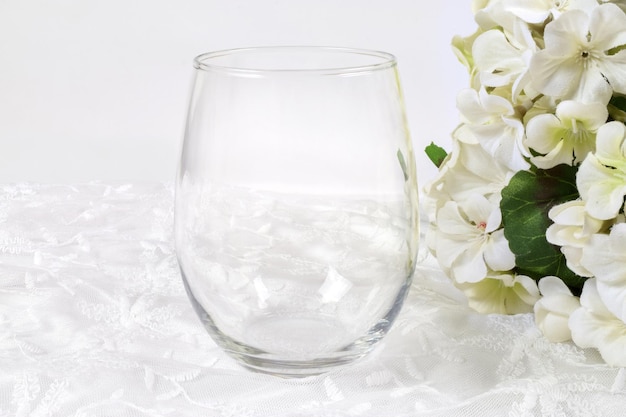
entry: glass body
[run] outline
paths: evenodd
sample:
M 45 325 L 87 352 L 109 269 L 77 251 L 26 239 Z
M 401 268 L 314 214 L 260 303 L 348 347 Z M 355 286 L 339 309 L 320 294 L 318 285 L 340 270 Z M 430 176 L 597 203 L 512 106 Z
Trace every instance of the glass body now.
M 283 376 L 301 376 L 320 373 L 362 357 L 387 333 L 402 306 L 412 278 L 417 251 L 418 215 L 415 164 L 394 56 L 382 52 L 320 47 L 266 47 L 213 52 L 195 58 L 195 75 L 176 187 L 175 229 L 177 254 L 188 296 L 209 333 L 226 352 L 251 369 Z

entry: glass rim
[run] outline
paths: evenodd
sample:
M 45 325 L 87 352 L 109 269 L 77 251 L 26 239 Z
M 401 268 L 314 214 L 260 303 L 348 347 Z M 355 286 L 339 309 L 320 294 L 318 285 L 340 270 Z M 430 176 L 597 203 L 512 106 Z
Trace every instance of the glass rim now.
M 286 46 L 261 46 L 225 49 L 200 54 L 194 58 L 194 66 L 197 70 L 227 72 L 251 74 L 292 73 L 335 73 L 340 74 L 376 71 L 393 67 L 397 65 L 397 59 L 393 54 L 377 50 L 358 48 L 327 46 L 284 45 Z M 372 62 L 353 65 L 331 65 L 311 67 L 295 67 L 285 68 L 281 67 L 269 68 L 264 68 L 247 65 L 225 65 L 212 62 L 217 58 L 237 55 L 272 51 L 277 52 L 302 51 L 323 52 L 331 54 L 358 55 L 372 58 Z

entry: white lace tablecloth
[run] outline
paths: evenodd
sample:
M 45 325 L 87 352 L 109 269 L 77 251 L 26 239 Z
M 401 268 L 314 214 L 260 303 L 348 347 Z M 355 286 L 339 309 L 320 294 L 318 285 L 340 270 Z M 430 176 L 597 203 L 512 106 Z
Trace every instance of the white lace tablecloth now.
M 506 316 L 474 314 L 428 258 L 419 267 L 406 305 L 390 334 L 369 357 L 340 371 L 301 379 L 283 379 L 243 370 L 217 348 L 202 327 L 185 295 L 172 243 L 173 191 L 170 184 L 92 184 L 75 186 L 29 185 L 0 185 L 0 417 L 27 416 L 252 416 L 374 416 L 378 417 L 427 416 L 623 416 L 626 402 L 626 370 L 604 366 L 596 352 L 580 350 L 570 344 L 550 344 L 538 333 L 531 315 Z

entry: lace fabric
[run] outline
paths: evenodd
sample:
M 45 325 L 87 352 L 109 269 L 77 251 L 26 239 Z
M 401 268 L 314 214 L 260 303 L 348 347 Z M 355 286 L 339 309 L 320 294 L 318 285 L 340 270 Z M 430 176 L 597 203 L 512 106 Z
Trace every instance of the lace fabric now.
M 329 416 L 499 416 L 598 416 L 621 415 L 626 397 L 626 370 L 605 366 L 596 351 L 580 349 L 571 344 L 553 344 L 544 339 L 535 326 L 532 315 L 501 316 L 475 314 L 438 269 L 433 259 L 423 256 L 406 304 L 392 331 L 370 356 L 348 367 L 323 375 L 299 379 L 285 379 L 253 373 L 238 366 L 214 345 L 196 317 L 184 292 L 173 246 L 173 187 L 169 184 L 93 184 L 75 185 L 0 185 L 0 416 L 238 416 Z

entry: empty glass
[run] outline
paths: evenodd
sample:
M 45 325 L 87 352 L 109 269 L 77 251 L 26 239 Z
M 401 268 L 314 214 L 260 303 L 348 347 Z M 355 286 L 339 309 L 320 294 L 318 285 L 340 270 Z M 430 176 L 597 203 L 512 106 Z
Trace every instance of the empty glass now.
M 320 373 L 364 356 L 388 332 L 406 297 L 415 264 L 418 236 L 418 215 L 415 164 L 405 116 L 395 57 L 383 52 L 323 47 L 263 47 L 208 53 L 195 58 L 195 77 L 176 187 L 176 247 L 183 278 L 192 304 L 211 336 L 221 348 L 248 368 L 277 375 L 300 376 Z

